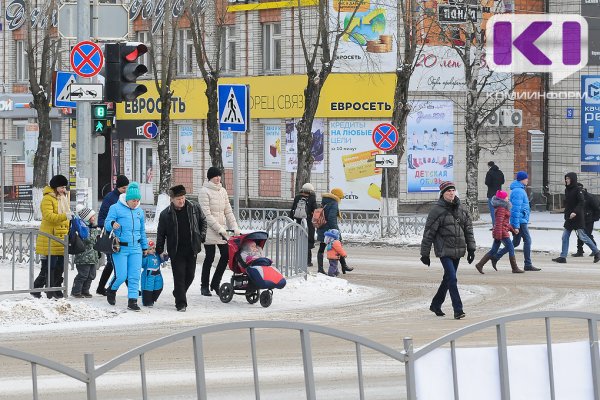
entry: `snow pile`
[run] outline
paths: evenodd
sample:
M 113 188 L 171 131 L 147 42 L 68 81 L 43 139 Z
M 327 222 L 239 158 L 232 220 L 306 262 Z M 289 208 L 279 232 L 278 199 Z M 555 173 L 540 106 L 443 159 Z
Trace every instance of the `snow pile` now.
M 4 300 L 0 302 L 0 325 L 17 324 L 24 324 L 41 325 L 54 323 L 80 321 L 90 321 L 101 320 L 113 317 L 121 313 L 121 310 L 112 310 L 102 309 L 81 303 L 74 303 L 69 300 L 62 299 L 55 301 L 42 298 L 43 299 L 26 299 L 18 301 Z

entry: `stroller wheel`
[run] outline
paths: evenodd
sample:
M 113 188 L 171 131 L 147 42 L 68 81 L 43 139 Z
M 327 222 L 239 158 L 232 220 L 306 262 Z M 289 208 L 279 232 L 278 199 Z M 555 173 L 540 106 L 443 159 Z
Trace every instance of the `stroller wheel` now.
M 272 302 L 272 291 L 270 290 L 264 290 L 260 295 L 260 302 L 261 306 L 266 308 L 270 306 Z
M 223 283 L 220 288 L 219 291 L 219 296 L 220 300 L 224 303 L 227 303 L 231 301 L 233 297 L 234 293 L 233 286 L 229 283 Z
M 245 294 L 246 300 L 247 300 L 249 304 L 254 304 L 259 301 L 259 292 L 257 291 L 252 291 L 254 292 L 247 293 Z

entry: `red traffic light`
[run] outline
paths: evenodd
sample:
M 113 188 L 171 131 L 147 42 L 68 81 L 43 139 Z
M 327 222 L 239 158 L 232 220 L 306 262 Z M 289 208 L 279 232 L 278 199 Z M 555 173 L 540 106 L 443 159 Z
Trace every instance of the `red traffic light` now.
M 122 53 L 127 61 L 131 62 L 135 61 L 139 57 L 148 52 L 147 45 L 141 43 L 135 44 L 129 42 L 123 45 Z

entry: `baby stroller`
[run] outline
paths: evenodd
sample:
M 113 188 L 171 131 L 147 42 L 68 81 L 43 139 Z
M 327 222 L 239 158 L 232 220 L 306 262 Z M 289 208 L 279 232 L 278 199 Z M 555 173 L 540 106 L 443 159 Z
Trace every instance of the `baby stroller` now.
M 233 274 L 229 283 L 224 283 L 220 286 L 219 293 L 220 300 L 225 303 L 230 302 L 234 295 L 244 295 L 249 304 L 253 304 L 260 300 L 261 306 L 267 307 L 271 306 L 273 293 L 272 288 L 282 289 L 286 283 L 285 279 L 276 269 L 271 266 L 271 260 L 263 257 L 253 260 L 248 264 L 242 259 L 241 254 L 244 245 L 250 241 L 254 241 L 259 248 L 263 249 L 268 238 L 268 233 L 263 231 L 258 231 L 250 233 L 237 236 L 233 236 L 228 239 L 228 249 L 229 255 L 228 266 L 232 270 Z

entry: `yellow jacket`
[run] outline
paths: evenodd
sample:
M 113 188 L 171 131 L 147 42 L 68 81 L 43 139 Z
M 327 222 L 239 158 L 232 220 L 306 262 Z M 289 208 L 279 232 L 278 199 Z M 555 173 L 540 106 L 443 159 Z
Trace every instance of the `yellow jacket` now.
M 40 231 L 57 237 L 63 239 L 68 234 L 69 228 L 69 221 L 65 213 L 59 213 L 59 206 L 57 196 L 54 190 L 50 187 L 46 186 L 43 191 L 43 197 L 40 206 L 42 217 L 42 221 L 40 227 Z M 49 239 L 39 234 L 36 241 L 36 253 L 42 255 L 49 255 L 48 251 Z M 64 246 L 53 240 L 49 242 L 51 247 L 50 255 L 64 255 Z

